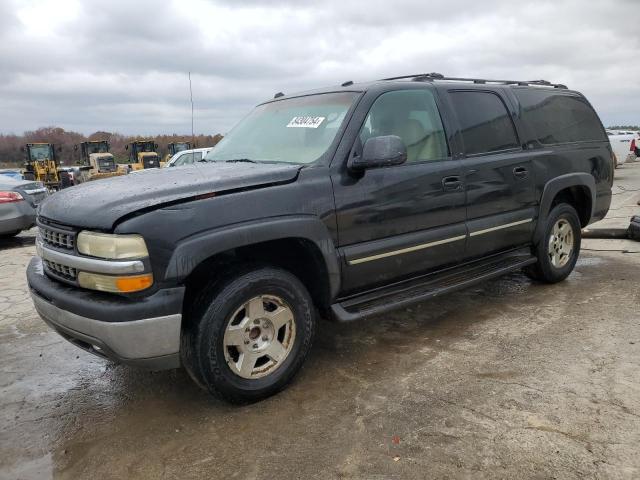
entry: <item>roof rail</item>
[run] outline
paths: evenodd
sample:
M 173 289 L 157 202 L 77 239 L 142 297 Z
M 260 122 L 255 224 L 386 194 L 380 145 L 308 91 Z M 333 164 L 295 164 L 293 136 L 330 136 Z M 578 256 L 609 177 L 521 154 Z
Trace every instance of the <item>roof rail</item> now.
M 548 81 L 544 80 L 519 81 L 517 80 L 498 80 L 473 78 L 451 77 L 447 77 L 439 73 L 434 72 L 430 73 L 407 75 L 385 78 L 381 79 L 381 81 L 388 81 L 405 79 L 409 79 L 413 81 L 428 81 L 441 80 L 465 82 L 471 82 L 475 84 L 500 84 L 507 85 L 530 86 L 543 86 L 561 89 L 567 89 L 567 86 L 562 84 L 554 84 Z

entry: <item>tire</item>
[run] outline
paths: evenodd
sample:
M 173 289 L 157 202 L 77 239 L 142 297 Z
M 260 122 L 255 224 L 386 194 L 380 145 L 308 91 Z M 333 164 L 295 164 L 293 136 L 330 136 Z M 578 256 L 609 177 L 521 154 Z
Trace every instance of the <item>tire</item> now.
M 257 401 L 272 395 L 285 388 L 302 366 L 309 352 L 315 332 L 316 312 L 310 295 L 298 278 L 283 269 L 266 266 L 253 265 L 234 268 L 229 274 L 220 276 L 225 280 L 214 281 L 203 288 L 193 301 L 182 336 L 182 357 L 184 366 L 197 384 L 215 396 L 232 403 L 248 403 Z
M 557 283 L 567 278 L 574 268 L 580 251 L 581 241 L 581 224 L 576 210 L 570 204 L 562 203 L 557 205 L 552 209 L 547 218 L 542 238 L 539 243 L 534 249 L 534 253 L 538 261 L 525 269 L 525 273 L 532 279 L 548 283 Z M 561 228 L 560 235 L 554 235 L 554 228 Z

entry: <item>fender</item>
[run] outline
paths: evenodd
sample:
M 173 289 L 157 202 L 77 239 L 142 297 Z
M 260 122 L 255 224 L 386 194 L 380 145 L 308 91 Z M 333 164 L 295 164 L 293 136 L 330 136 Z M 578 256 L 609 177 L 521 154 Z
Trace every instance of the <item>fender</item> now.
M 214 229 L 189 237 L 181 242 L 174 251 L 169 262 L 165 275 L 165 279 L 173 282 L 182 282 L 201 262 L 214 255 L 238 247 L 245 246 L 271 240 L 290 238 L 301 238 L 311 241 L 317 246 L 323 257 L 327 270 L 331 297 L 335 298 L 340 288 L 341 274 L 337 251 L 330 233 L 324 223 L 318 218 L 312 215 L 272 217 Z
M 555 197 L 560 191 L 570 187 L 577 186 L 586 187 L 589 192 L 591 203 L 591 209 L 590 218 L 592 218 L 595 206 L 596 191 L 595 180 L 591 174 L 582 172 L 564 174 L 554 178 L 545 184 L 542 195 L 539 208 L 539 215 L 533 239 L 536 244 L 541 238 L 546 220 L 551 209 L 551 205 Z

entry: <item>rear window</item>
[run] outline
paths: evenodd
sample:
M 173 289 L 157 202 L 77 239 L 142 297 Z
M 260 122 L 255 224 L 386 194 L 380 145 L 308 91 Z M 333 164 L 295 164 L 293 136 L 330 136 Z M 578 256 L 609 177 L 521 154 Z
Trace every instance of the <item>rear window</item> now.
M 467 155 L 487 153 L 511 149 L 520 147 L 512 120 L 503 102 L 498 95 L 488 92 L 455 91 L 450 93 L 456 114 L 461 127 L 465 151 Z
M 530 125 L 537 140 L 544 145 L 588 141 L 598 141 L 607 140 L 604 130 L 596 113 L 583 97 L 575 95 L 560 94 L 555 92 L 538 89 L 513 89 L 521 105 L 521 116 L 524 122 Z

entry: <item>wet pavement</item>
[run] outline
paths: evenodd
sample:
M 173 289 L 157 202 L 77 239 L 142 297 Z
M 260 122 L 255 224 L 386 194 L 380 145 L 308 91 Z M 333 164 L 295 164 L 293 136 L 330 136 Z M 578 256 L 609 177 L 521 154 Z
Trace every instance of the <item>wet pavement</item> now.
M 37 316 L 28 297 L 23 270 L 34 251 L 32 230 L 0 245 L 0 478 L 256 478 L 361 479 L 484 478 L 640 478 L 640 243 L 628 241 L 585 240 L 578 265 L 567 281 L 553 286 L 537 284 L 518 273 L 391 314 L 352 324 L 322 323 L 308 362 L 290 388 L 275 397 L 251 406 L 236 407 L 214 400 L 198 389 L 183 371 L 150 372 L 112 364 L 79 350 L 52 332 Z M 623 208 L 637 197 L 629 196 L 613 206 Z

